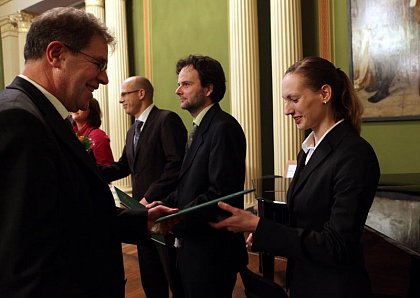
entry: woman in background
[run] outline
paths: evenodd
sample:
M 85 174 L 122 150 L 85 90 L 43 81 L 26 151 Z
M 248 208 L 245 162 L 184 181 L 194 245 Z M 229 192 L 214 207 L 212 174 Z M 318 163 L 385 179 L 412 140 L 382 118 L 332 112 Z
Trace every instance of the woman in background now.
M 317 57 L 307 57 L 292 66 L 287 70 L 282 82 L 282 95 L 285 106 L 285 114 L 291 116 L 299 129 L 312 131 L 302 144 L 302 150 L 298 153 L 297 169 L 287 193 L 290 222 L 286 225 L 255 216 L 249 212 L 232 207 L 225 203 L 219 203 L 219 207 L 233 214 L 226 219 L 210 225 L 216 228 L 226 228 L 231 231 L 240 232 L 253 232 L 247 243 L 252 246 L 253 250 L 269 252 L 275 255 L 287 257 L 287 284 L 292 298 L 369 297 L 371 292 L 369 278 L 364 265 L 362 247 L 360 242 L 365 222 L 375 194 L 380 173 L 378 161 L 373 148 L 360 136 L 361 124 L 362 106 L 347 75 L 327 60 Z
M 79 138 L 83 137 L 87 138 L 91 140 L 91 149 L 94 157 L 98 165 L 111 165 L 114 161 L 113 156 L 110 145 L 110 140 L 106 133 L 99 128 L 101 124 L 101 112 L 100 107 L 98 101 L 94 98 L 89 99 L 89 108 L 85 111 L 80 110 L 77 112 L 71 113 L 73 121 L 73 127 L 75 131 Z

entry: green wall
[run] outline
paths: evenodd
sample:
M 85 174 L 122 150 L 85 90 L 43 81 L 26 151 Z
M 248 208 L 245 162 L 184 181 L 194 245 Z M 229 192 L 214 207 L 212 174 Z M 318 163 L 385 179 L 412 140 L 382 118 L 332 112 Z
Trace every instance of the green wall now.
M 143 12 L 143 0 L 128 0 L 126 3 L 127 28 L 127 32 L 128 40 L 127 38 L 129 53 L 128 52 L 129 60 L 129 72 L 131 76 L 136 75 L 144 75 L 145 71 L 144 64 L 144 48 L 143 41 L 144 37 Z
M 227 80 L 229 80 L 228 7 L 228 1 L 222 0 L 152 0 L 151 5 L 150 24 L 152 52 L 152 81 L 156 89 L 155 102 L 160 107 L 176 111 L 183 119 L 187 127 L 190 128 L 191 118 L 189 113 L 180 109 L 178 99 L 174 92 L 177 86 L 175 66 L 177 60 L 189 54 L 200 54 L 212 56 L 220 61 L 224 67 Z M 400 121 L 396 122 L 364 122 L 362 126 L 362 134 L 373 146 L 380 161 L 382 173 L 403 173 L 420 172 L 419 154 L 420 150 L 420 121 Z M 259 20 L 260 73 L 261 93 L 261 113 L 266 116 L 262 120 L 263 175 L 272 173 L 273 154 L 272 147 L 272 115 L 271 77 L 270 54 L 269 1 L 258 0 Z M 348 29 L 347 1 L 331 0 L 331 35 L 333 55 L 333 62 L 349 74 L 350 64 L 350 39 Z M 127 7 L 130 56 L 130 75 L 144 75 L 143 18 L 143 1 L 127 0 Z M 306 0 L 302 2 L 303 55 L 319 55 L 319 42 L 317 0 Z M 221 103 L 225 110 L 230 111 L 229 82 L 225 98 Z
M 227 81 L 227 90 L 224 99 L 220 102 L 223 109 L 230 112 L 229 62 L 228 17 L 228 2 L 224 0 L 202 0 L 198 1 L 190 0 L 152 0 L 150 4 L 151 65 L 152 71 L 151 80 L 155 88 L 155 102 L 159 107 L 176 111 L 182 118 L 187 128 L 190 128 L 192 121 L 190 114 L 179 107 L 179 100 L 175 93 L 177 85 L 177 77 L 175 71 L 176 61 L 190 54 L 197 54 L 210 56 L 220 62 L 224 68 Z M 131 1 L 134 28 L 131 33 L 133 38 L 133 47 L 136 57 L 133 62 L 132 75 L 136 74 L 140 75 L 144 74 L 144 66 L 143 35 L 142 31 L 143 25 L 143 1 Z
M 372 144 L 379 159 L 382 173 L 420 173 L 420 147 L 419 143 L 420 135 L 420 125 L 418 121 L 402 121 L 400 122 L 372 122 L 364 123 L 362 131 L 362 135 Z

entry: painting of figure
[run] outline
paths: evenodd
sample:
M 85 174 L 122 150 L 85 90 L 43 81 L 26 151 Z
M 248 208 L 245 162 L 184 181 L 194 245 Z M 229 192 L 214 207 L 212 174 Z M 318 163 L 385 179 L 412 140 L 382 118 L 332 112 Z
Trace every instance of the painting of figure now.
M 419 74 L 420 60 L 420 0 L 350 0 L 350 15 L 352 54 L 352 76 L 355 87 L 364 105 L 364 112 L 363 119 L 368 120 L 379 120 L 420 119 L 420 78 Z

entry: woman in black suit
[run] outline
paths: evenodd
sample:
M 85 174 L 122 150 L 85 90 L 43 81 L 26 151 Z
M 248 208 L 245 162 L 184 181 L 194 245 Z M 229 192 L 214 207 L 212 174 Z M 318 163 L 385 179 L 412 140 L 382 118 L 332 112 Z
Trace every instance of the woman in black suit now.
M 288 258 L 287 283 L 291 297 L 370 297 L 370 282 L 364 265 L 361 245 L 360 241 L 366 218 L 374 197 L 380 173 L 377 157 L 371 146 L 360 136 L 362 107 L 346 74 L 327 60 L 317 57 L 307 57 L 292 66 L 287 70 L 282 82 L 282 95 L 285 105 L 285 114 L 292 116 L 299 129 L 312 131 L 303 143 L 302 148 L 298 155 L 297 169 L 288 191 L 289 225 L 280 224 L 251 214 L 223 203 L 218 203 L 221 208 L 232 213 L 229 218 L 212 225 L 216 228 L 226 228 L 231 231 L 240 232 L 248 231 L 253 233 L 249 243 L 255 250 L 268 252 Z

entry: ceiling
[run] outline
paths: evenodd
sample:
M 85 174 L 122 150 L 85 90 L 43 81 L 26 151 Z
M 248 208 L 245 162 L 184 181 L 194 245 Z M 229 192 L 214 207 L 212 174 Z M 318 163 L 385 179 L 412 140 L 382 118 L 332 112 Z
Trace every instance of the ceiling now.
M 84 2 L 85 1 L 77 0 L 44 0 L 36 3 L 24 9 L 23 10 L 28 13 L 37 15 L 49 9 L 56 7 L 75 6 Z

